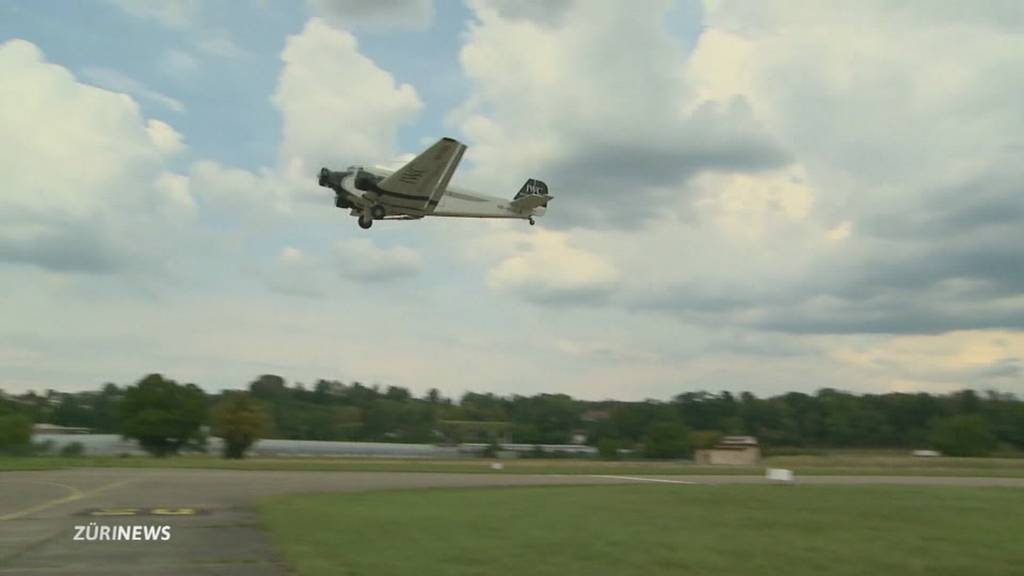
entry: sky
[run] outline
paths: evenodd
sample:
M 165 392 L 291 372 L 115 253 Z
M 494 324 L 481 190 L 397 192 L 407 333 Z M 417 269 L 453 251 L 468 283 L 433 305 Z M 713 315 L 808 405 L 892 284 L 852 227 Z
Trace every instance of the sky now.
M 0 390 L 91 390 L 106 382 L 129 384 L 154 371 L 213 390 L 240 388 L 265 372 L 309 385 L 321 378 L 406 387 L 415 392 L 565 393 L 585 399 L 664 399 L 692 390 L 746 390 L 763 395 L 828 387 L 864 393 L 989 389 L 1024 394 L 1024 5 L 1009 1 L 867 0 L 829 2 L 709 0 L 388 1 L 0 0 L 0 343 Z M 364 232 L 314 180 L 319 169 L 398 162 L 446 135 L 470 146 L 453 183 L 511 198 L 527 178 L 542 178 L 555 198 L 539 223 L 446 219 L 379 223 Z

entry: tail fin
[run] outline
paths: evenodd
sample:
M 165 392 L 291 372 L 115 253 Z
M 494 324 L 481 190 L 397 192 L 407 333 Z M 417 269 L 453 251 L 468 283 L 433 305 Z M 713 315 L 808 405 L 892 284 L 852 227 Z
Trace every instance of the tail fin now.
M 527 214 L 534 214 L 538 215 L 542 214 L 552 196 L 549 195 L 548 188 L 544 182 L 534 179 L 529 179 L 523 186 L 515 196 L 511 204 L 514 209 Z
M 518 199 L 525 196 L 549 196 L 547 185 L 542 181 L 534 179 L 529 179 L 523 186 L 515 196 L 514 199 Z

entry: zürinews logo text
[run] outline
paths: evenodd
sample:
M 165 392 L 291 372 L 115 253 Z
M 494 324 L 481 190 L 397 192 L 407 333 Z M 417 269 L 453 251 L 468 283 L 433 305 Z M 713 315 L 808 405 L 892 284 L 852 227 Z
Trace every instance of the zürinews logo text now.
M 85 525 L 74 525 L 73 540 L 78 541 L 167 541 L 171 539 L 171 527 L 167 525 L 148 526 L 144 525 L 98 525 L 95 521 Z

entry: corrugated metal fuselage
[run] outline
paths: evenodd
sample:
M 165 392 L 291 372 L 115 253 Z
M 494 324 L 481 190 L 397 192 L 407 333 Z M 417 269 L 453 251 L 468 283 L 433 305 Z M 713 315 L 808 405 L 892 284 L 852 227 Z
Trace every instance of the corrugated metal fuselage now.
M 399 198 L 378 194 L 371 190 L 361 190 L 356 187 L 354 174 L 357 169 L 352 167 L 349 174 L 342 179 L 341 186 L 345 192 L 351 195 L 354 206 L 352 215 L 356 215 L 369 205 L 378 204 L 384 206 L 388 216 L 420 218 L 426 216 L 528 219 L 543 212 L 543 208 L 526 211 L 515 210 L 511 205 L 511 200 L 490 196 L 453 186 L 449 186 L 433 211 L 427 211 L 422 208 L 422 202 L 415 203 Z M 394 171 L 378 167 L 360 169 L 382 179 L 390 175 Z

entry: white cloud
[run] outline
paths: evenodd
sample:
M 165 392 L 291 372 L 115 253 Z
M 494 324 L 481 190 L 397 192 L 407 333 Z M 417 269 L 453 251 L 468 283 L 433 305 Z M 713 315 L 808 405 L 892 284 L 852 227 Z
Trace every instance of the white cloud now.
M 525 392 L 558 390 L 589 397 L 668 397 L 682 389 L 725 388 L 763 393 L 832 386 L 861 390 L 943 390 L 969 385 L 1021 392 L 1024 261 L 1017 244 L 1024 221 L 1020 91 L 1022 51 L 1017 4 L 892 3 L 712 3 L 692 53 L 672 32 L 672 6 L 656 2 L 637 12 L 598 2 L 472 2 L 476 21 L 467 29 L 460 59 L 471 93 L 448 120 L 471 146 L 462 177 L 483 190 L 516 189 L 527 176 L 547 179 L 557 199 L 541 225 L 458 221 L 394 223 L 359 232 L 312 180 L 317 168 L 393 158 L 398 131 L 416 120 L 423 106 L 415 91 L 361 53 L 355 38 L 315 18 L 287 42 L 274 100 L 285 126 L 276 167 L 244 170 L 201 159 L 182 175 L 167 167 L 186 145 L 174 126 L 142 115 L 136 102 L 161 101 L 125 84 L 113 92 L 86 85 L 21 41 L 0 45 L 0 71 L 6 80 L 0 107 L 0 168 L 11 180 L 0 200 L 0 259 L 44 269 L 0 266 L 0 279 L 17 303 L 0 326 L 8 372 L 47 385 L 131 378 L 158 365 L 208 386 L 240 385 L 253 374 L 272 370 L 304 379 L 333 375 L 410 386 Z M 164 18 L 191 42 L 189 51 L 239 55 L 229 33 L 205 29 L 193 16 Z M 141 274 L 75 275 L 55 272 L 125 271 L 135 264 L 180 259 L 186 280 L 163 274 L 143 297 L 132 283 Z M 157 67 L 188 77 L 197 64 L 187 56 L 157 60 Z M 40 320 L 62 301 L 60 335 Z M 357 343 L 389 340 L 388 353 Z M 438 353 L 457 356 L 436 372 Z M 538 377 L 521 371 L 524 354 Z M 297 201 L 308 194 L 319 206 Z
M 422 259 L 417 252 L 404 246 L 395 246 L 387 248 L 378 247 L 372 240 L 364 238 L 354 238 L 340 241 L 336 244 L 334 251 L 334 261 L 339 274 L 344 279 L 361 282 L 382 282 L 396 280 L 418 274 L 423 267 Z
M 325 266 L 319 259 L 308 255 L 299 248 L 289 246 L 282 249 L 272 263 L 264 272 L 264 278 L 267 285 L 273 291 L 287 295 L 307 297 L 322 297 L 325 293 L 325 285 L 327 281 Z
M 648 3 L 643 10 L 623 10 L 619 2 L 581 2 L 563 6 L 561 19 L 542 22 L 509 10 L 507 5 L 482 2 L 471 2 L 477 21 L 471 24 L 459 61 L 473 89 L 465 104 L 451 116 L 472 143 L 469 153 L 478 168 L 478 180 L 517 182 L 534 175 L 545 179 L 559 200 L 559 210 L 552 211 L 548 224 L 635 228 L 686 193 L 685 183 L 704 171 L 755 172 L 784 165 L 789 157 L 762 128 L 742 95 L 714 100 L 697 100 L 687 72 L 684 45 L 665 27 L 669 2 Z
M 729 0 L 707 3 L 707 25 L 690 64 L 708 98 L 743 93 L 762 122 L 795 152 L 815 199 L 814 215 L 836 247 L 808 260 L 801 288 L 792 291 L 791 307 L 753 301 L 764 324 L 796 331 L 940 332 L 956 328 L 1024 327 L 1024 309 L 1011 297 L 1024 289 L 1024 259 L 1010 247 L 1024 222 L 1020 185 L 1024 174 L 1015 158 L 1024 124 L 1021 101 L 1004 96 L 1024 91 L 1024 38 L 1012 31 L 1024 18 L 1010 3 L 988 3 L 970 8 L 951 2 L 905 2 L 895 9 L 888 3 L 868 1 L 830 6 L 781 1 L 759 3 L 756 8 Z M 949 291 L 950 281 L 969 288 Z
M 212 55 L 227 58 L 233 58 L 238 59 L 246 56 L 247 52 L 243 49 L 234 41 L 226 30 L 222 29 L 209 29 L 196 39 L 196 46 L 201 50 Z
M 290 185 L 273 172 L 265 169 L 256 172 L 225 166 L 213 161 L 201 160 L 192 165 L 190 173 L 191 185 L 199 201 L 209 210 L 236 220 L 263 222 L 280 217 L 291 212 L 293 191 Z
M 154 182 L 154 187 L 163 197 L 165 205 L 169 210 L 195 214 L 197 207 L 190 190 L 190 182 L 188 177 L 171 172 L 160 172 Z
M 523 298 L 540 304 L 559 305 L 579 303 L 584 304 L 603 299 L 616 287 L 619 277 L 615 267 L 599 255 L 588 252 L 572 245 L 568 233 L 538 229 L 526 233 L 509 231 L 493 240 L 505 254 L 501 261 L 488 273 L 487 282 L 491 288 L 514 293 Z
M 560 351 L 571 356 L 582 358 L 592 361 L 631 362 L 647 363 L 659 360 L 658 355 L 646 350 L 636 350 L 621 344 L 597 340 L 556 339 L 555 347 Z
M 183 151 L 185 147 L 182 135 L 167 123 L 153 119 L 147 120 L 146 131 L 153 145 L 164 154 L 171 155 Z
M 107 2 L 116 6 L 127 13 L 138 18 L 155 21 L 166 27 L 174 29 L 183 29 L 194 25 L 199 15 L 201 3 L 197 0 L 161 0 L 157 1 L 123 0 L 106 0 Z
M 351 29 L 355 27 L 381 29 L 393 28 L 416 29 L 424 29 L 430 26 L 434 18 L 434 0 L 307 0 L 307 6 L 314 15 L 323 17 L 329 22 L 345 29 Z
M 175 49 L 169 49 L 162 56 L 160 62 L 160 67 L 163 72 L 178 79 L 190 78 L 198 69 L 198 64 L 193 56 L 187 52 Z
M 157 91 L 134 79 L 118 71 L 108 68 L 91 67 L 82 70 L 83 77 L 97 86 L 116 92 L 126 93 L 140 99 L 151 101 L 177 113 L 183 113 L 186 109 L 184 104 L 179 100 Z
M 280 108 L 283 118 L 283 141 L 279 150 L 280 165 L 287 176 L 308 181 L 322 166 L 337 167 L 339 162 L 372 163 L 395 155 L 395 139 L 398 128 L 414 119 L 423 105 L 412 86 L 396 83 L 394 77 L 359 52 L 355 37 L 346 32 L 331 28 L 318 18 L 312 18 L 300 34 L 289 37 L 282 55 L 285 64 L 272 101 Z
M 847 3 L 838 8 L 768 1 L 751 10 L 743 3 L 715 2 L 707 6 L 708 22 L 688 58 L 665 29 L 662 9 L 628 14 L 597 1 L 569 6 L 563 21 L 544 23 L 480 2 L 472 4 L 477 16 L 462 54 L 462 65 L 473 84 L 473 97 L 451 117 L 468 134 L 480 181 L 512 180 L 511 171 L 547 178 L 558 200 L 545 223 L 584 226 L 571 230 L 574 247 L 603 257 L 623 278 L 610 304 L 672 311 L 687 321 L 802 332 L 938 332 L 960 328 L 1024 326 L 1024 311 L 1015 297 L 1024 287 L 1024 256 L 1010 247 L 1024 222 L 1021 163 L 1012 161 L 1024 129 L 1020 102 L 1001 95 L 1023 92 L 1024 42 L 995 17 L 972 15 L 944 3 L 931 15 L 931 3 L 907 3 L 894 12 L 880 3 Z M 607 40 L 614 26 L 643 41 L 627 47 Z M 956 279 L 967 279 L 966 288 L 948 289 Z
M 5 176 L 5 193 L 0 200 L 0 220 L 6 221 L 0 244 L 0 258 L 54 269 L 89 271 L 111 270 L 164 242 L 152 233 L 164 217 L 160 212 L 162 192 L 153 185 L 168 158 L 182 149 L 180 135 L 164 122 L 144 120 L 131 97 L 80 83 L 64 68 L 46 62 L 36 46 L 21 40 L 12 40 L 0 45 L 0 75 L 7 79 L 9 87 L 0 93 L 0 131 L 6 135 L 0 146 L 0 170 Z
M 203 4 L 198 0 L 105 0 L 127 14 L 140 19 L 155 22 L 166 28 L 180 32 L 189 37 L 191 42 L 197 49 L 210 55 L 225 58 L 241 58 L 247 56 L 248 52 L 239 46 L 232 38 L 227 29 L 208 26 L 203 21 Z M 164 60 L 165 70 L 169 64 L 172 72 L 187 72 L 194 68 L 193 64 L 180 57 L 185 53 L 172 50 Z M 246 9 L 239 6 L 240 11 Z

